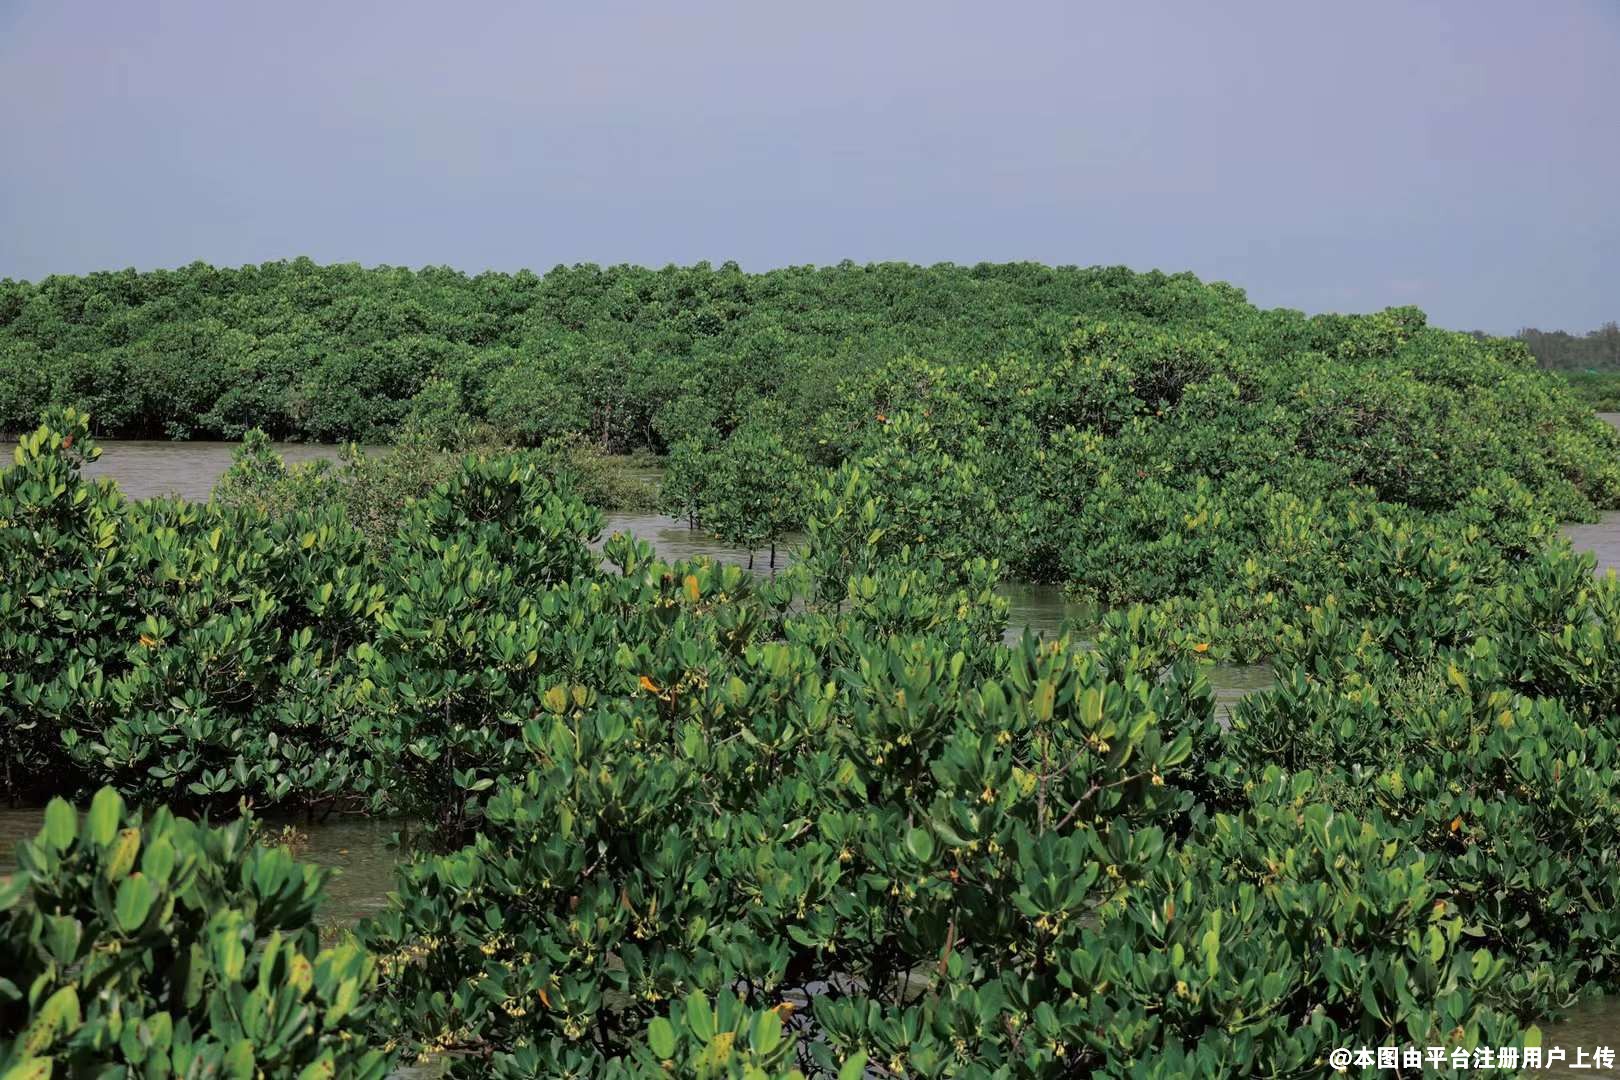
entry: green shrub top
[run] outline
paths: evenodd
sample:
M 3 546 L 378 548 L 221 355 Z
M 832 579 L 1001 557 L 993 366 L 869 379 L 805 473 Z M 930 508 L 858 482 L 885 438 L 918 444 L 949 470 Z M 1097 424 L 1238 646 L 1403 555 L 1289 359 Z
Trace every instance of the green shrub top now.
M 0 1077 L 47 1078 L 53 1075 L 346 1077 L 379 1079 L 387 1073 L 388 1054 L 369 1047 L 362 1033 L 375 1006 L 376 964 L 354 941 L 321 948 L 314 921 L 325 873 L 296 863 L 285 849 L 260 847 L 246 819 L 213 829 L 160 810 L 148 817 L 127 811 L 115 790 L 102 788 L 83 817 L 60 798 L 49 803 L 39 836 L 18 846 L 19 873 L 0 880 Z

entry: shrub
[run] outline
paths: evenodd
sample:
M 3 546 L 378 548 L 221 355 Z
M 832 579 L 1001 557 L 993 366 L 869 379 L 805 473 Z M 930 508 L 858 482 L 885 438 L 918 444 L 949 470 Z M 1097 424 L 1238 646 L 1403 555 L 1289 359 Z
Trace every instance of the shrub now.
M 314 921 L 326 873 L 297 863 L 282 849 L 260 848 L 246 819 L 218 828 L 199 826 L 161 810 L 149 817 L 127 812 L 116 791 L 101 789 L 83 819 L 63 800 L 51 801 L 39 836 L 18 846 L 19 873 L 0 882 L 0 1074 L 23 1077 L 62 1075 L 211 1075 L 285 1077 L 341 1076 L 379 1080 L 389 1072 L 389 1055 L 368 1046 L 364 1034 L 375 1004 L 376 963 L 353 941 L 322 948 Z

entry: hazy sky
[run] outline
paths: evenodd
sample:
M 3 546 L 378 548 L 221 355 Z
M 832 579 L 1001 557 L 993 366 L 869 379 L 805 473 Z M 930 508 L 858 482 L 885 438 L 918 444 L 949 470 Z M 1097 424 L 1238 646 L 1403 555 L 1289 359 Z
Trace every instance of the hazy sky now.
M 1526 324 L 1584 330 L 1620 314 L 1620 0 L 1115 0 L 1111 2 L 631 2 L 511 3 L 330 0 L 0 0 L 0 277 L 181 265 L 196 259 L 231 265 L 306 254 L 320 261 L 541 270 L 567 262 L 667 264 L 734 258 L 747 269 L 849 260 L 1019 260 L 1186 270 L 1243 286 L 1257 303 L 1319 311 L 1418 303 L 1441 325 L 1510 331 Z

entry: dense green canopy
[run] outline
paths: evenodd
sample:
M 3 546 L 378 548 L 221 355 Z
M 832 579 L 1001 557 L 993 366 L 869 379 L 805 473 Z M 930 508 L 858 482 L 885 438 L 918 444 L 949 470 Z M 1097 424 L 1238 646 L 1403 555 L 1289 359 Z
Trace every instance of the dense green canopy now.
M 1220 722 L 1202 667 L 1231 598 L 1195 615 L 1137 607 L 1108 615 L 1088 649 L 1072 638 L 1004 647 L 995 566 L 965 548 L 962 520 L 983 508 L 973 477 L 909 422 L 886 426 L 894 441 L 814 481 L 802 558 L 775 579 L 704 561 L 669 565 L 623 535 L 592 551 L 602 520 L 531 454 L 468 457 L 388 520 L 380 545 L 350 521 L 350 501 L 232 503 L 132 502 L 79 469 L 98 452 L 81 415 L 65 414 L 23 438 L 0 482 L 0 748 L 7 780 L 25 793 L 95 794 L 84 820 L 54 801 L 16 879 L 0 879 L 0 1068 L 21 1075 L 379 1076 L 396 1056 L 443 1056 L 452 1077 L 548 1078 L 1142 1077 L 1324 1074 L 1333 1048 L 1409 1044 L 1463 1050 L 1534 1042 L 1529 1026 L 1589 992 L 1620 990 L 1620 678 L 1620 577 L 1593 582 L 1591 561 L 1538 541 L 1515 552 L 1450 513 L 1418 519 L 1392 504 L 1291 518 L 1286 549 L 1261 555 L 1290 583 L 1275 650 L 1276 684 Z M 390 902 L 349 941 L 322 950 L 315 923 L 322 874 L 248 845 L 244 826 L 202 831 L 170 815 L 126 813 L 118 798 L 228 816 L 241 799 L 259 808 L 367 808 L 430 823 L 431 840 L 403 864 Z M 244 449 L 242 477 L 264 466 L 260 444 Z
M 1254 308 L 1230 287 L 1120 270 L 857 266 L 746 276 L 733 268 L 560 270 L 544 278 L 296 264 L 60 279 L 0 291 L 0 402 L 16 426 L 53 400 L 99 411 L 52 411 L 0 474 L 0 756 L 8 795 L 96 795 L 84 823 L 55 801 L 17 879 L 0 881 L 0 1077 L 109 1069 L 163 1076 L 216 1065 L 236 1076 L 374 1075 L 400 1054 L 445 1056 L 451 1075 L 474 1077 L 1061 1077 L 1321 1074 L 1336 1046 L 1514 1046 L 1584 993 L 1620 991 L 1620 585 L 1557 539 L 1558 522 L 1620 505 L 1620 439 L 1517 343 L 1434 330 L 1415 309 L 1319 318 Z M 244 827 L 208 832 L 124 809 L 138 803 L 228 815 L 236 806 L 406 815 L 431 831 L 357 941 L 322 950 L 313 924 L 320 875 L 244 846 Z M 81 471 L 99 452 L 92 432 L 235 435 L 255 426 L 308 438 L 411 436 L 391 454 L 331 470 L 287 470 L 255 431 L 212 502 L 132 501 Z M 631 537 L 600 538 L 582 447 L 669 450 L 665 505 L 751 545 L 804 528 L 793 566 L 770 578 L 704 560 L 668 565 Z M 1006 576 L 1061 582 L 1101 608 L 1087 635 L 1003 645 Z M 1203 665 L 1262 655 L 1276 684 L 1218 719 Z M 423 450 L 483 440 L 545 446 L 453 457 Z
M 918 477 L 921 516 L 1025 579 L 1060 582 L 1106 603 L 1191 597 L 1241 580 L 1245 594 L 1262 599 L 1298 577 L 1267 566 L 1264 552 L 1324 565 L 1291 541 L 1301 519 L 1343 519 L 1352 508 L 1391 507 L 1420 521 L 1456 514 L 1514 551 L 1561 519 L 1585 519 L 1620 500 L 1617 440 L 1515 341 L 1434 330 L 1416 309 L 1308 318 L 1296 311 L 1255 309 L 1238 289 L 1182 275 L 1035 265 L 843 265 L 746 274 L 735 268 L 559 268 L 544 276 L 318 265 L 301 260 L 257 267 L 98 274 L 0 288 L 0 423 L 27 429 L 49 402 L 86 408 L 102 434 L 236 437 L 251 427 L 298 439 L 387 439 L 404 424 L 461 438 L 470 425 L 499 442 L 587 441 L 608 450 L 675 449 L 669 505 L 750 544 L 778 538 L 802 513 L 803 470 L 902 454 L 938 454 L 946 473 Z
M 1305 351 L 1358 360 L 1385 348 L 1423 321 L 1409 310 L 1379 324 L 1255 309 L 1235 287 L 1201 284 L 1194 276 L 1020 264 L 921 267 L 904 264 L 794 268 L 748 275 L 729 263 L 717 268 L 558 267 L 544 276 L 318 265 L 303 259 L 228 270 L 198 264 L 176 271 L 100 273 L 0 285 L 0 427 L 26 431 L 49 402 L 86 407 L 101 435 L 233 438 L 256 426 L 275 436 L 328 440 L 384 438 L 413 410 L 464 409 L 520 441 L 579 430 L 613 448 L 666 444 L 712 422 L 726 430 L 765 401 L 797 420 L 813 417 L 837 385 L 907 354 L 943 364 L 980 363 L 1014 350 L 1037 362 L 1055 357 L 1077 320 L 1135 320 L 1164 330 L 1210 330 L 1264 369 Z
M 738 416 L 764 399 L 807 411 L 836 381 L 897 356 L 911 353 L 942 361 L 973 361 L 1011 349 L 1049 351 L 1078 316 L 1134 315 L 1160 322 L 1208 322 L 1220 312 L 1247 309 L 1240 291 L 1177 276 L 1019 264 L 921 267 L 899 264 L 788 269 L 753 275 L 726 264 L 718 268 L 560 267 L 545 275 L 323 266 L 302 259 L 232 270 L 197 264 L 177 271 L 103 273 L 0 286 L 0 427 L 24 431 L 48 401 L 85 407 L 107 436 L 235 436 L 256 425 L 277 436 L 326 440 L 386 438 L 412 407 L 460 406 L 522 440 L 568 430 L 581 430 L 615 448 L 660 444 L 702 422 Z

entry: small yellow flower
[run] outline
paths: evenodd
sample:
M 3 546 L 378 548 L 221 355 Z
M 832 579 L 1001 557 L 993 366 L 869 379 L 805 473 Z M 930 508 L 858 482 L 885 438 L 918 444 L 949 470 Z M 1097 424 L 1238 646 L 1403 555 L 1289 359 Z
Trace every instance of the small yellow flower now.
M 159 643 L 157 638 L 144 632 L 139 635 L 138 642 L 141 646 L 148 648 L 155 648 Z

